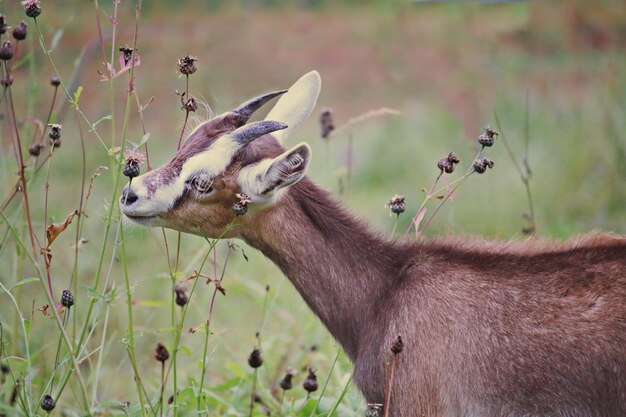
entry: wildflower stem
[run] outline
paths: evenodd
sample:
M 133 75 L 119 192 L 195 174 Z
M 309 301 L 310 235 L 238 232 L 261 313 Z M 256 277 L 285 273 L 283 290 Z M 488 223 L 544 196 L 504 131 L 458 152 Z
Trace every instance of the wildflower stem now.
M 388 417 L 390 412 L 391 400 L 392 393 L 393 387 L 394 376 L 397 359 L 397 355 L 393 354 L 390 369 L 385 398 L 384 409 L 384 417 Z
M 417 218 L 421 213 L 427 203 L 432 197 L 433 195 L 438 194 L 433 192 L 436 185 L 442 176 L 444 171 L 441 171 L 434 181 L 427 193 L 427 194 L 417 210 L 416 213 L 407 229 L 404 234 L 405 239 L 411 229 L 414 225 L 416 229 L 416 235 L 418 232 L 418 225 L 416 224 Z
M 473 171 L 464 175 L 458 179 L 456 185 L 449 191 L 441 202 L 429 218 L 424 226 L 421 231 L 423 233 L 427 228 L 430 224 L 435 216 L 441 208 L 452 195 L 465 179 L 470 176 L 473 172 Z
M 254 407 L 256 394 L 256 389 L 258 373 L 258 368 L 255 368 L 253 372 L 252 387 L 250 402 L 249 413 L 249 417 L 253 416 Z
M 33 227 L 27 189 L 27 183 L 24 172 L 25 168 L 21 141 L 16 118 L 11 86 L 9 85 L 4 89 L 7 94 L 6 107 L 6 111 L 10 116 L 10 122 L 13 128 L 14 129 L 8 129 L 10 135 L 14 140 L 19 167 L 18 173 L 22 186 L 23 201 L 24 209 L 28 227 L 32 250 L 34 259 L 37 260 L 37 248 L 38 244 L 36 244 L 37 239 Z M 4 76 L 7 78 L 11 77 L 8 65 L 4 61 L 3 65 L 4 71 Z M 14 130 L 15 135 L 13 138 L 13 131 Z

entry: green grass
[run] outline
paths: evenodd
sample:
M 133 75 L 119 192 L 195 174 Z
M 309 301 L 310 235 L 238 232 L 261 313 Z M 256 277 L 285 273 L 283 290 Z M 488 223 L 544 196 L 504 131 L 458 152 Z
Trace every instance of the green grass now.
M 620 34 L 626 24 L 612 3 L 590 10 L 575 2 L 568 8 L 585 12 L 587 26 L 604 27 L 610 44 L 593 46 L 572 19 L 563 18 L 559 7 L 532 3 L 503 6 L 400 5 L 384 1 L 370 7 L 332 7 L 321 2 L 312 12 L 290 7 L 249 9 L 242 6 L 198 11 L 193 3 L 178 7 L 150 6 L 141 16 L 138 44 L 143 64 L 136 69 L 136 89 L 142 102 L 155 97 L 144 113 L 153 167 L 172 157 L 184 117 L 174 90 L 184 90 L 184 78 L 177 78 L 176 59 L 189 53 L 198 56 L 199 71 L 190 78 L 190 93 L 206 100 L 217 114 L 261 92 L 286 87 L 309 69 L 319 69 L 324 85 L 316 113 L 293 141 L 305 140 L 314 148 L 310 178 L 338 194 L 345 177 L 349 135 L 353 137 L 354 155 L 349 191 L 340 196 L 347 206 L 379 230 L 390 234 L 395 220 L 383 205 L 395 194 L 406 195 L 408 211 L 399 218 L 398 230 L 403 232 L 437 174 L 436 162 L 453 150 L 467 167 L 476 153 L 475 140 L 484 125 L 495 126 L 494 111 L 517 158 L 524 156 L 525 118 L 529 120 L 529 156 L 538 235 L 562 238 L 595 229 L 626 233 L 626 144 L 624 124 L 626 80 Z M 182 309 L 172 306 L 172 266 L 175 262 L 177 232 L 166 231 L 171 257 L 167 259 L 161 230 L 124 225 L 124 255 L 114 244 L 120 216 L 116 207 L 109 213 L 118 165 L 81 120 L 86 147 L 86 182 L 100 164 L 110 168 L 97 178 L 83 218 L 76 285 L 72 286 L 76 222 L 53 243 L 52 280 L 56 300 L 63 289 L 73 287 L 76 299 L 66 330 L 73 343 L 96 320 L 80 366 L 89 406 L 85 406 L 76 372 L 71 372 L 54 414 L 81 415 L 103 411 L 116 415 L 142 415 L 129 348 L 126 270 L 130 289 L 135 361 L 148 401 L 157 407 L 162 367 L 153 357 L 157 341 L 173 349 L 172 311 L 179 322 Z M 217 294 L 208 341 L 205 393 L 199 394 L 205 328 L 213 287 L 200 280 L 188 306 L 176 366 L 178 415 L 192 415 L 207 406 L 212 415 L 248 415 L 252 373 L 246 362 L 259 330 L 265 363 L 258 373 L 258 392 L 276 416 L 280 395 L 272 390 L 290 365 L 298 371 L 293 390 L 287 393 L 280 409 L 286 415 L 311 416 L 321 388 L 305 404 L 302 384 L 309 366 L 317 370 L 320 386 L 329 381 L 319 408 L 321 416 L 331 411 L 341 397 L 351 372 L 349 361 L 279 270 L 260 254 L 239 241 L 240 250 L 232 254 L 222 282 L 227 295 Z M 29 415 L 44 414 L 37 404 L 50 380 L 60 335 L 56 321 L 36 310 L 49 302 L 27 255 L 30 244 L 23 209 L 16 201 L 4 210 L 0 230 L 0 282 L 10 293 L 0 289 L 0 313 L 4 346 L 3 363 L 11 365 L 15 379 L 32 384 L 27 395 Z M 123 138 L 128 76 L 120 77 L 112 85 L 98 81 L 97 70 L 104 71 L 98 47 L 94 5 L 46 2 L 38 21 L 47 45 L 60 34 L 51 56 L 68 85 L 83 49 L 92 41 L 78 84 L 84 86 L 79 105 L 91 124 L 111 114 L 113 103 L 116 146 Z M 502 238 L 521 238 L 527 204 L 525 189 L 501 142 L 487 152 L 497 165 L 482 176 L 472 175 L 439 213 L 426 232 L 427 239 L 446 233 L 476 234 Z M 34 129 L 27 117 L 45 118 L 53 92 L 47 81 L 53 71 L 37 42 L 35 25 L 29 19 L 29 35 L 14 66 L 14 97 L 25 153 Z M 70 109 L 63 121 L 63 144 L 54 154 L 50 169 L 49 222 L 60 222 L 79 205 L 82 176 L 79 118 Z M 370 110 L 387 107 L 401 111 L 402 115 L 371 119 L 331 139 L 329 144 L 319 138 L 318 113 L 323 107 L 333 107 L 337 125 Z M 5 104 L 1 103 L 0 199 L 9 193 L 17 172 Z M 210 245 L 203 239 L 183 234 L 175 280 L 182 281 L 198 269 Z M 29 189 L 33 226 L 39 239 L 43 239 L 46 168 L 33 176 Z M 134 41 L 134 3 L 121 3 L 115 48 Z M 365 405 L 352 384 L 334 415 L 361 415 Z M 15 384 L 9 374 L 0 385 L 0 414 L 26 415 L 9 401 Z M 127 139 L 137 142 L 144 135 L 133 99 L 130 108 Z M 54 379 L 56 393 L 72 361 L 62 343 L 60 374 Z M 11 25 L 24 18 L 18 5 L 1 3 Z M 98 124 L 98 132 L 108 148 L 113 136 L 109 119 Z M 228 249 L 223 241 L 216 246 L 218 276 Z M 106 51 L 109 56 L 111 23 L 102 15 Z M 173 370 L 164 389 L 165 404 L 173 393 Z M 104 262 L 98 288 L 93 288 L 100 257 Z M 97 306 L 90 322 L 84 323 L 92 298 Z M 213 277 L 212 253 L 203 272 Z M 100 2 L 109 15 L 113 11 L 110 2 Z M 111 225 L 103 251 L 106 223 Z

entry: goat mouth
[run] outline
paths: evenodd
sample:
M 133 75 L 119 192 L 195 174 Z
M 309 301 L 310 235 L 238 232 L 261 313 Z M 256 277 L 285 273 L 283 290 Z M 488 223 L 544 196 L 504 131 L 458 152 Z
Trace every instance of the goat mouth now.
M 132 221 L 139 224 L 144 225 L 149 225 L 158 219 L 159 215 L 144 215 L 130 214 L 124 213 L 125 216 Z

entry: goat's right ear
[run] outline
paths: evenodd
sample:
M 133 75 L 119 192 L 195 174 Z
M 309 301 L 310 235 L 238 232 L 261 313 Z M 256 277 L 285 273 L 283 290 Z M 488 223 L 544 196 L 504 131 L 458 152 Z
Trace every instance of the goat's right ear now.
M 243 169 L 239 177 L 239 182 L 243 192 L 250 196 L 253 201 L 269 201 L 275 194 L 279 190 L 290 185 L 294 184 L 304 177 L 310 160 L 311 150 L 308 144 L 301 143 L 273 159 L 266 159 L 255 165 Z

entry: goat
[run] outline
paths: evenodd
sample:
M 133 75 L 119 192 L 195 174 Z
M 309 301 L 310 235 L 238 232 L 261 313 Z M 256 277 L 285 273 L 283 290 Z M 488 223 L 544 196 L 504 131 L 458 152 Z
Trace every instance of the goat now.
M 207 237 L 241 238 L 277 264 L 346 352 L 354 364 L 354 381 L 369 403 L 383 403 L 390 345 L 401 333 L 405 350 L 398 356 L 389 414 L 396 417 L 507 416 L 558 416 L 613 417 L 626 416 L 626 237 L 595 233 L 558 244 L 534 239 L 521 242 L 491 242 L 458 238 L 411 242 L 390 241 L 372 232 L 305 176 L 312 152 L 305 142 L 285 151 L 281 144 L 302 124 L 314 108 L 322 84 L 316 71 L 306 74 L 288 90 L 263 95 L 198 126 L 172 160 L 161 167 L 134 179 L 121 198 L 122 209 L 127 218 L 146 226 L 160 226 Z M 252 113 L 277 95 L 281 97 L 264 121 L 247 123 Z M 236 216 L 231 208 L 243 192 L 251 202 L 247 214 Z

